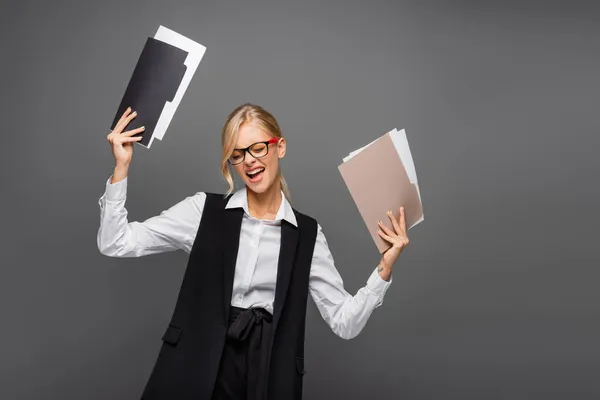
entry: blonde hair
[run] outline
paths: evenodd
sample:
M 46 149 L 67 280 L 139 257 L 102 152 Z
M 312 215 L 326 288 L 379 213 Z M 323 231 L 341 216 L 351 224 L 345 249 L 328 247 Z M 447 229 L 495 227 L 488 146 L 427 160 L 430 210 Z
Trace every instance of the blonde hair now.
M 246 123 L 254 123 L 261 129 L 273 137 L 282 138 L 281 130 L 277 121 L 271 114 L 261 107 L 254 104 L 246 103 L 237 107 L 228 117 L 223 127 L 222 134 L 222 148 L 223 150 L 220 169 L 224 179 L 229 185 L 229 190 L 225 193 L 225 197 L 234 191 L 234 182 L 228 160 L 234 150 L 238 137 L 240 127 Z M 278 173 L 282 190 L 287 200 L 291 203 L 291 198 L 287 184 L 281 172 L 281 166 Z

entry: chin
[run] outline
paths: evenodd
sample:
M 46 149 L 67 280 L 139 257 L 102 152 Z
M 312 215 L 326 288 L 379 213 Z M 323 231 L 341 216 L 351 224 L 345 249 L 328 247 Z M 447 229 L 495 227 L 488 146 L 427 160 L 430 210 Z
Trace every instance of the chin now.
M 273 182 L 273 180 L 266 177 L 264 177 L 258 182 L 252 182 L 248 180 L 245 180 L 245 183 L 248 188 L 254 192 L 260 194 L 267 192 L 268 190 L 271 186 Z

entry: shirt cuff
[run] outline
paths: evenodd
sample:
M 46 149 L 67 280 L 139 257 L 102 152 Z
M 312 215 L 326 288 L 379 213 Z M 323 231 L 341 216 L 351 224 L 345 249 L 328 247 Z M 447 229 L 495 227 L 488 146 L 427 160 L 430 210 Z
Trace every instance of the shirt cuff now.
M 393 276 L 390 276 L 390 280 L 386 281 L 382 279 L 377 270 L 376 267 L 368 279 L 366 287 L 372 292 L 378 296 L 383 296 L 389 287 L 393 280 Z
M 127 188 L 127 177 L 126 177 L 120 181 L 113 184 L 111 180 L 113 176 L 112 174 L 108 179 L 106 183 L 106 200 L 111 201 L 120 201 L 125 200 L 126 196 Z

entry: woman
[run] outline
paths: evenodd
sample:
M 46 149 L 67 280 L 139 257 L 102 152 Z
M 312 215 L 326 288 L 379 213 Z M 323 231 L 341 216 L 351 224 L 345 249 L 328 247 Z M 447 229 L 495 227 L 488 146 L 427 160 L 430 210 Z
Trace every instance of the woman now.
M 144 127 L 122 132 L 136 114 L 128 109 L 107 138 L 116 161 L 114 173 L 106 183 L 106 190 L 98 202 L 102 211 L 97 245 L 102 254 L 115 257 L 135 257 L 180 249 L 186 251 L 190 256 L 173 315 L 165 333 L 157 360 L 143 394 L 143 399 L 300 399 L 302 394 L 305 318 L 308 292 L 314 300 L 323 318 L 338 336 L 349 340 L 360 333 L 374 309 L 380 305 L 391 282 L 392 265 L 408 243 L 403 209 L 397 217 L 389 211 L 390 227 L 379 221 L 380 235 L 393 245 L 384 254 L 364 286 L 353 297 L 345 290 L 320 225 L 312 218 L 292 208 L 286 183 L 279 168 L 279 161 L 286 154 L 286 142 L 274 117 L 260 106 L 245 103 L 230 114 L 223 128 L 221 173 L 230 187 L 225 195 L 199 192 L 144 222 L 128 222 L 125 206 L 127 175 L 133 152 L 133 142 L 139 140 Z M 246 186 L 235 191 L 230 169 L 234 169 Z

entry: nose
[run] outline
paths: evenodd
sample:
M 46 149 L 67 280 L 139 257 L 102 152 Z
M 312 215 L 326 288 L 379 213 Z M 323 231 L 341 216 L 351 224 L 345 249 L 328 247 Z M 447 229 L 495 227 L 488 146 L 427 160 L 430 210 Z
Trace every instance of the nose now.
M 244 164 L 247 166 L 251 166 L 256 162 L 256 158 L 248 151 L 247 150 L 244 159 Z

